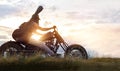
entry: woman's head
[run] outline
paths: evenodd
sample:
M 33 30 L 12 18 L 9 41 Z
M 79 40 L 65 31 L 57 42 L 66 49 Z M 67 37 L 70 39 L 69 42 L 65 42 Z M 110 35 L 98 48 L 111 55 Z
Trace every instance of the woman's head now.
M 31 20 L 29 21 L 37 22 L 35 23 L 39 24 L 39 19 L 40 21 L 39 15 L 33 14 Z

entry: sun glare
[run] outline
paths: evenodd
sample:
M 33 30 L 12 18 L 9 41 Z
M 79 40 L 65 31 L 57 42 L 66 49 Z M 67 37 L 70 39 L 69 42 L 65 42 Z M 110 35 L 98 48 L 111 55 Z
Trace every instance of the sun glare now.
M 40 35 L 36 34 L 37 33 L 32 33 L 31 39 L 38 40 L 40 40 Z

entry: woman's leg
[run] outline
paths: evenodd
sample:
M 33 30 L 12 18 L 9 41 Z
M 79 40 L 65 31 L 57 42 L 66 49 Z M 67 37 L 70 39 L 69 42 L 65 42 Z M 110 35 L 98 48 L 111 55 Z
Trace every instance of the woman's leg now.
M 51 55 L 54 55 L 54 53 L 51 49 L 50 50 L 48 46 L 46 46 L 44 42 L 33 41 L 29 41 L 29 44 L 31 44 L 39 47 L 45 51 L 47 53 Z

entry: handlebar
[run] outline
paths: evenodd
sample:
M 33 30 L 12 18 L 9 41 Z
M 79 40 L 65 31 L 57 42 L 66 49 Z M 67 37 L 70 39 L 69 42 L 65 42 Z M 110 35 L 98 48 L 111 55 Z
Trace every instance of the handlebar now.
M 56 31 L 57 27 L 55 26 L 53 26 L 54 31 Z
M 54 29 L 58 27 L 54 26 L 53 26 Z

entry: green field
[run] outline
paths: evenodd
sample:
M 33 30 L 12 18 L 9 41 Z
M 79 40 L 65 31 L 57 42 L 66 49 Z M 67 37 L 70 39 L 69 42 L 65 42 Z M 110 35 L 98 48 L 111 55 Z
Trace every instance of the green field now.
M 120 58 L 94 58 L 86 60 L 75 59 L 65 58 L 44 58 L 36 57 L 22 58 L 12 57 L 7 59 L 1 58 L 0 59 L 0 71 L 120 71 Z

